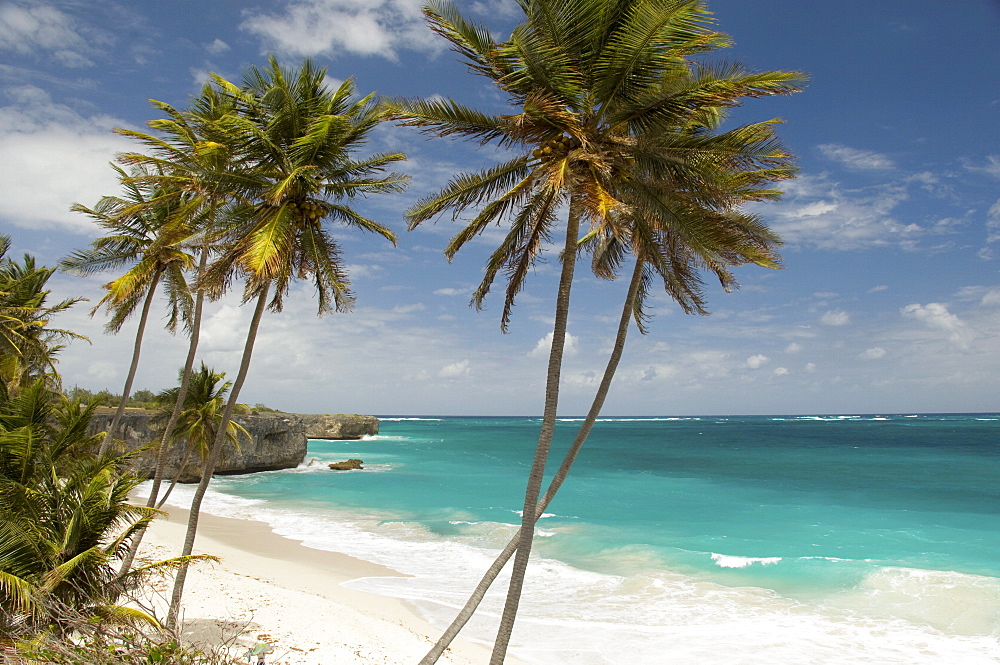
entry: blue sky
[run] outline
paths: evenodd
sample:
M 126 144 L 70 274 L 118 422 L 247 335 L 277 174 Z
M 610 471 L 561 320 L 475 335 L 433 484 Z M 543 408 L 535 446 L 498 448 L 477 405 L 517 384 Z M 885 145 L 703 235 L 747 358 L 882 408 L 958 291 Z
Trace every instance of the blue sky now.
M 846 0 L 835 2 L 708 0 L 721 28 L 737 42 L 715 59 L 738 60 L 755 70 L 795 69 L 812 76 L 806 91 L 792 97 L 749 102 L 733 115 L 733 123 L 782 117 L 781 138 L 798 157 L 799 179 L 787 183 L 784 199 L 756 209 L 785 239 L 783 270 L 739 269 L 740 290 L 731 294 L 709 287 L 709 317 L 687 316 L 665 297 L 655 299 L 650 335 L 632 335 L 605 414 L 697 414 L 991 411 L 1000 405 L 1000 3 L 988 0 Z M 286 0 L 268 3 L 181 0 L 159 3 L 0 0 L 0 230 L 13 236 L 15 253 L 30 252 L 47 266 L 94 239 L 98 230 L 69 208 L 74 201 L 88 205 L 119 190 L 108 161 L 131 144 L 111 133 L 113 127 L 141 128 L 155 116 L 149 97 L 182 106 L 212 71 L 237 81 L 244 69 L 274 53 L 291 66 L 308 56 L 328 68 L 333 81 L 354 77 L 360 92 L 397 96 L 445 95 L 488 110 L 503 110 L 503 100 L 486 80 L 470 75 L 421 20 L 419 0 Z M 399 247 L 349 231 L 338 231 L 358 299 L 354 312 L 318 318 L 307 287 L 294 292 L 283 313 L 265 318 L 242 401 L 296 411 L 395 414 L 539 414 L 557 265 L 550 252 L 519 298 L 509 335 L 499 333 L 499 299 L 479 313 L 466 306 L 497 232 L 492 230 L 448 264 L 441 249 L 457 227 L 449 218 L 407 233 L 401 212 L 460 170 L 480 168 L 500 158 L 493 148 L 424 138 L 412 130 L 384 125 L 371 140 L 371 151 L 405 151 L 412 181 L 406 194 L 363 203 L 363 211 L 399 232 Z M 606 360 L 625 285 L 580 274 L 575 286 L 561 413 L 585 412 Z M 90 318 L 85 303 L 57 323 L 90 336 L 92 345 L 77 342 L 64 352 L 60 367 L 67 385 L 120 390 L 131 349 L 133 323 L 115 337 L 102 334 L 103 315 Z M 250 313 L 228 298 L 208 311 L 201 357 L 218 370 L 234 373 Z M 153 325 L 136 386 L 159 390 L 173 383 L 186 345 Z M 460 2 L 467 15 L 505 36 L 518 16 L 513 0 Z M 50 281 L 57 297 L 99 298 L 107 275 L 85 279 L 59 274 Z

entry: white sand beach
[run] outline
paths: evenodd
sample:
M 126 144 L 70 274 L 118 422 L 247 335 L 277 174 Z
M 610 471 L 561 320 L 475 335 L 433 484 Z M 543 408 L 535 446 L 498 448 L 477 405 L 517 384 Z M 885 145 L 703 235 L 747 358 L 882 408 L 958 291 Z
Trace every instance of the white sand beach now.
M 230 655 L 241 658 L 258 641 L 270 642 L 275 650 L 265 658 L 268 664 L 299 665 L 377 664 L 381 665 L 417 663 L 439 634 L 401 601 L 343 588 L 343 581 L 370 576 L 399 575 L 393 570 L 342 554 L 312 549 L 277 535 L 265 523 L 224 518 L 202 514 L 194 552 L 218 556 L 219 564 L 203 563 L 190 568 L 183 600 L 183 640 L 203 644 L 227 644 Z M 187 512 L 171 507 L 169 518 L 156 520 L 144 539 L 141 557 L 160 559 L 178 555 L 186 528 Z M 457 640 L 439 662 L 458 665 L 487 662 L 489 653 L 485 646 Z M 169 597 L 171 583 L 164 582 L 157 588 L 164 597 Z

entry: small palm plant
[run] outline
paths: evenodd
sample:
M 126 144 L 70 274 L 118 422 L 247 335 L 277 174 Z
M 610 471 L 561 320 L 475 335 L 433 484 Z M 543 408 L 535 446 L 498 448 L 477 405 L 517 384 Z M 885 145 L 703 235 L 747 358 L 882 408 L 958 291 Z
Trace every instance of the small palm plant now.
M 119 564 L 132 538 L 159 513 L 155 510 L 130 504 L 127 496 L 143 479 L 128 470 L 130 455 L 94 455 L 100 436 L 86 435 L 95 405 L 72 402 L 53 392 L 40 379 L 14 399 L 0 402 L 0 637 L 9 642 L 44 632 L 67 636 L 74 631 L 80 620 L 111 624 L 141 623 L 158 626 L 154 616 L 122 603 L 150 577 L 200 557 L 177 558 L 139 567 L 125 575 L 118 575 Z
M 185 451 L 170 485 L 158 501 L 157 509 L 165 503 L 190 459 L 194 453 L 204 462 L 207 458 L 221 422 L 227 394 L 231 386 L 231 382 L 224 382 L 225 373 L 217 373 L 202 362 L 199 370 L 191 375 L 189 383 L 182 400 L 180 415 L 167 440 L 162 441 L 160 445 L 165 447 L 179 443 L 185 443 Z M 161 421 L 169 417 L 180 391 L 179 386 L 162 392 L 157 398 L 166 406 L 164 410 L 156 419 Z M 230 420 L 228 424 L 227 440 L 238 450 L 240 437 L 250 438 L 249 432 L 235 420 Z M 250 407 L 238 402 L 233 409 L 234 414 L 250 413 Z

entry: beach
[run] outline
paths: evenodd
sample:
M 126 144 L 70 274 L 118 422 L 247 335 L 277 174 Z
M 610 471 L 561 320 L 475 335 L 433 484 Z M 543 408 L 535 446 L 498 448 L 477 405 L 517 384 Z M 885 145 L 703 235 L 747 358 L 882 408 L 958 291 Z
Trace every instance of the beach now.
M 225 646 L 232 657 L 243 657 L 256 642 L 265 641 L 274 647 L 265 662 L 284 665 L 393 664 L 418 662 L 439 634 L 399 600 L 348 589 L 341 584 L 352 579 L 400 575 L 389 568 L 337 553 L 313 549 L 273 533 L 269 526 L 258 521 L 224 518 L 202 513 L 194 552 L 218 556 L 219 563 L 204 562 L 190 567 L 183 599 L 183 626 L 180 633 L 186 643 Z M 178 554 L 186 530 L 187 510 L 170 508 L 168 517 L 157 519 L 144 539 L 140 557 L 159 560 Z M 489 654 L 486 647 L 458 639 L 439 662 L 457 665 L 486 662 Z M 157 585 L 156 604 L 163 609 L 173 583 L 168 581 Z

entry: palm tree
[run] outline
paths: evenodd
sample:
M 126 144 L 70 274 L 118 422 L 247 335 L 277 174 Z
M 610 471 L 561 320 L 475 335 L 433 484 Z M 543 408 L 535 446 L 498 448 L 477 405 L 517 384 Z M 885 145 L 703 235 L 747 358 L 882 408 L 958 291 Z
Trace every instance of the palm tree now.
M 92 311 L 92 316 L 104 305 L 112 317 L 105 327 L 108 333 L 117 333 L 128 318 L 139 308 L 140 312 L 131 361 L 120 401 L 100 448 L 101 455 L 107 451 L 118 427 L 128 401 L 138 365 L 145 328 L 156 289 L 164 281 L 167 287 L 170 311 L 167 327 L 173 332 L 182 319 L 190 318 L 191 299 L 185 275 L 193 263 L 193 258 L 183 247 L 193 233 L 185 218 L 174 215 L 176 203 L 164 198 L 162 189 L 144 184 L 143 179 L 149 172 L 139 169 L 130 174 L 113 164 L 125 191 L 125 197 L 104 196 L 93 209 L 76 203 L 72 208 L 87 215 L 110 233 L 92 242 L 92 249 L 75 251 L 60 262 L 60 268 L 67 272 L 84 275 L 131 265 L 120 277 L 104 285 L 107 292 Z
M 40 377 L 46 379 L 50 387 L 59 388 L 59 377 L 55 369 L 56 355 L 62 347 L 55 342 L 67 339 L 87 339 L 81 335 L 49 326 L 50 319 L 81 300 L 67 299 L 51 306 L 47 304 L 49 291 L 44 288 L 55 269 L 37 266 L 33 257 L 25 255 L 21 264 L 7 257 L 11 242 L 10 237 L 0 233 L 0 398 L 13 397 Z
M 507 328 L 514 299 L 556 225 L 560 206 L 568 208 L 541 432 L 527 485 L 511 583 L 491 663 L 502 664 L 516 613 L 531 545 L 540 490 L 555 423 L 562 352 L 581 223 L 590 226 L 585 238 L 612 239 L 622 252 L 627 247 L 664 277 L 666 289 L 687 309 L 702 310 L 700 287 L 689 267 L 707 268 L 726 280 L 725 264 L 712 257 L 739 256 L 739 246 L 728 248 L 713 228 L 726 221 L 724 211 L 746 200 L 746 190 L 761 189 L 758 183 L 790 176 L 787 155 L 775 149 L 771 123 L 760 123 L 722 133 L 713 131 L 720 113 L 743 98 L 794 92 L 803 76 L 792 72 L 750 73 L 737 66 L 695 66 L 690 58 L 728 44 L 728 38 L 708 28 L 709 15 L 702 2 L 649 0 L 520 0 L 526 19 L 505 42 L 496 42 L 485 29 L 468 23 L 450 3 L 439 2 L 424 9 L 433 30 L 450 41 L 474 72 L 491 78 L 519 112 L 511 115 L 488 115 L 447 100 L 403 102 L 399 114 L 403 122 L 437 136 L 460 135 L 514 150 L 516 156 L 488 170 L 458 176 L 438 194 L 422 201 L 408 213 L 411 228 L 449 209 L 456 215 L 471 207 L 477 214 L 444 250 L 449 257 L 491 223 L 509 216 L 512 228 L 490 259 L 472 302 L 479 308 L 500 270 L 509 276 L 500 328 Z M 678 215 L 680 209 L 706 212 L 706 221 L 690 228 L 692 214 Z M 606 254 L 613 266 L 621 261 L 615 254 Z M 649 232 L 661 230 L 659 242 Z M 672 196 L 684 206 L 669 205 Z
M 166 500 L 158 497 L 163 478 L 168 446 L 183 409 L 199 343 L 205 293 L 202 282 L 220 225 L 220 220 L 224 219 L 231 192 L 226 189 L 224 179 L 233 169 L 230 161 L 233 153 L 228 136 L 219 121 L 233 112 L 232 99 L 207 83 L 188 109 L 181 111 L 166 103 L 153 100 L 151 104 L 167 116 L 149 122 L 155 135 L 121 128 L 116 131 L 143 144 L 150 153 L 129 152 L 118 155 L 121 162 L 143 167 L 148 174 L 135 180 L 160 188 L 167 202 L 172 202 L 178 222 L 197 231 L 190 241 L 196 246 L 200 257 L 196 275 L 193 313 L 184 321 L 189 337 L 188 351 L 172 411 L 163 429 L 147 505 L 151 507 L 161 505 Z M 143 535 L 140 531 L 125 562 L 126 569 L 131 564 Z M 150 204 L 163 205 L 161 199 Z
M 173 405 L 182 402 L 182 409 L 176 425 L 169 434 L 173 442 L 186 441 L 185 452 L 176 474 L 166 492 L 158 499 L 157 508 L 161 508 L 169 497 L 192 453 L 196 453 L 203 461 L 207 459 L 210 446 L 215 439 L 226 401 L 225 397 L 231 386 L 230 382 L 223 382 L 225 374 L 215 372 L 202 362 L 200 370 L 190 375 L 189 385 L 183 397 L 179 396 L 180 388 L 172 388 L 162 392 L 158 397 L 164 404 L 170 405 L 171 411 L 161 414 L 169 418 L 172 414 Z M 249 433 L 240 423 L 229 421 L 228 442 L 239 450 L 239 436 L 250 438 Z M 250 413 L 250 408 L 244 404 L 237 404 L 234 408 L 234 414 Z M 164 440 L 160 446 L 166 446 L 168 442 Z M 165 430 L 163 437 L 169 436 Z
M 399 191 L 404 177 L 384 171 L 389 165 L 405 158 L 400 154 L 377 154 L 359 160 L 352 157 L 387 114 L 383 106 L 371 95 L 356 101 L 353 82 L 347 81 L 334 91 L 324 85 L 325 70 L 305 61 L 297 71 L 284 70 L 272 56 L 266 69 L 249 68 L 241 88 L 217 76 L 214 85 L 234 100 L 236 112 L 221 121 L 237 148 L 239 169 L 227 179 L 244 205 L 233 210 L 225 250 L 209 269 L 204 281 L 217 297 L 238 276 L 245 280 L 243 302 L 256 301 L 240 366 L 193 500 L 182 554 L 189 554 L 193 549 L 201 503 L 209 483 L 241 389 L 246 378 L 259 325 L 265 308 L 280 312 L 293 279 L 311 278 L 318 294 L 318 314 L 348 310 L 354 301 L 338 244 L 323 223 L 327 220 L 381 235 L 395 244 L 395 235 L 387 228 L 363 216 L 347 204 L 358 196 Z M 187 570 L 181 567 L 175 582 L 167 625 L 175 625 Z

